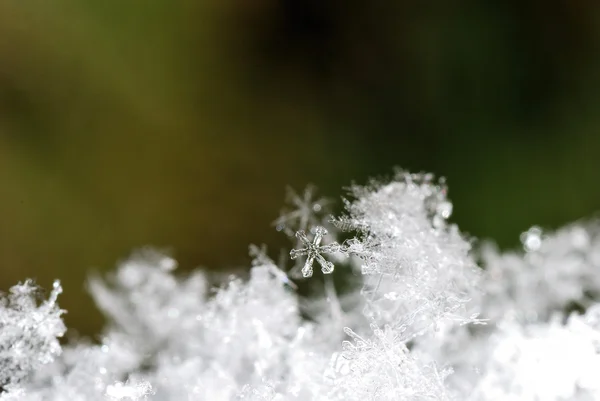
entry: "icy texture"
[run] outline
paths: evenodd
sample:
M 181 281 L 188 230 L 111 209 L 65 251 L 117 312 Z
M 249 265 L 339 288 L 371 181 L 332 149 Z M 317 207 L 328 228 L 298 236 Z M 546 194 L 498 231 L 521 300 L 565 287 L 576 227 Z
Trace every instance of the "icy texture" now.
M 524 327 L 513 323 L 502 325 L 498 334 L 492 341 L 494 345 L 485 368 L 485 373 L 481 379 L 473 399 L 492 400 L 548 401 L 553 400 L 600 400 L 600 326 L 597 321 L 600 316 L 600 304 L 596 304 L 584 316 L 572 315 L 564 325 L 555 319 L 545 323 L 540 323 Z
M 153 393 L 152 387 L 149 383 L 144 381 L 138 382 L 133 382 L 132 381 L 125 383 L 117 382 L 106 387 L 106 394 L 109 399 L 114 400 L 142 400 L 147 398 L 147 396 Z
M 514 315 L 518 318 L 527 320 L 548 319 L 553 312 L 564 311 L 570 307 L 587 308 L 594 300 L 600 298 L 600 225 L 596 221 L 586 224 L 576 224 L 568 226 L 551 235 L 545 235 L 539 227 L 533 227 L 521 235 L 525 254 L 511 252 L 504 254 L 499 254 L 489 245 L 482 254 L 486 271 L 484 312 L 489 317 L 497 319 L 507 314 Z
M 298 288 L 296 284 L 292 281 L 284 271 L 285 266 L 280 266 L 276 265 L 274 261 L 267 256 L 266 246 L 259 247 L 255 245 L 249 245 L 249 255 L 253 258 L 252 263 L 252 267 L 262 267 L 269 271 L 272 275 L 278 278 L 281 282 L 286 284 L 290 286 L 291 288 L 296 289 Z
M 376 184 L 366 187 L 355 187 L 353 191 L 356 201 L 348 204 L 349 215 L 339 219 L 338 225 L 346 229 L 358 229 L 359 235 L 345 244 L 347 252 L 354 254 L 362 260 L 362 271 L 365 278 L 364 292 L 368 305 L 365 312 L 380 325 L 389 324 L 403 340 L 409 340 L 450 319 L 463 324 L 475 320 L 476 315 L 467 310 L 467 304 L 478 288 L 479 270 L 469 253 L 470 245 L 459 233 L 456 227 L 445 223 L 453 208 L 446 198 L 446 188 L 443 181 L 437 183 L 431 175 L 400 172 L 392 183 L 383 186 Z
M 313 187 L 300 196 L 289 191 L 290 210 L 277 221 L 278 229 L 291 237 L 296 264 L 289 269 L 285 260 L 273 262 L 264 247 L 250 246 L 251 266 L 248 278 L 231 277 L 212 289 L 204 273 L 177 274 L 174 258 L 147 248 L 134 254 L 107 277 L 92 276 L 88 288 L 109 323 L 96 343 L 81 341 L 60 347 L 57 339 L 65 331 L 56 299 L 61 290 L 57 282 L 48 299 L 39 303 L 35 287 L 29 282 L 13 287 L 0 304 L 0 401 L 388 401 L 470 401 L 523 400 L 527 401 L 600 400 L 600 223 L 577 223 L 552 234 L 534 226 L 522 234 L 523 251 L 502 253 L 487 245 L 475 250 L 448 219 L 453 211 L 444 181 L 430 175 L 399 172 L 391 182 L 353 187 L 343 215 L 329 220 L 323 219 L 327 201 L 314 199 Z M 324 274 L 311 279 L 316 288 L 309 299 L 298 296 L 295 269 L 310 277 L 316 261 Z M 344 287 L 334 281 L 345 275 L 353 278 Z M 474 262 L 481 259 L 483 270 Z
M 438 372 L 435 364 L 425 365 L 411 355 L 406 345 L 388 325 L 382 330 L 373 324 L 373 335 L 369 338 L 363 338 L 348 328 L 344 330 L 355 342 L 344 341 L 342 357 L 347 360 L 339 369 L 340 373 L 334 388 L 335 399 L 362 400 L 383 400 L 387 401 L 400 400 L 448 400 L 449 396 L 443 382 L 449 371 Z
M 11 288 L 8 296 L 0 298 L 0 387 L 10 387 L 18 383 L 43 365 L 49 363 L 62 351 L 58 339 L 65 333 L 65 328 L 61 318 L 63 311 L 59 309 L 56 302 L 58 296 L 62 291 L 59 282 L 55 282 L 49 298 L 38 305 L 37 289 L 32 282 L 28 281 Z
M 329 234 L 325 228 L 319 226 L 316 227 L 314 237 L 312 241 L 308 239 L 304 231 L 298 231 L 296 234 L 304 247 L 300 249 L 293 249 L 290 253 L 291 258 L 295 259 L 300 256 L 307 256 L 302 272 L 303 278 L 311 277 L 313 273 L 313 264 L 315 260 L 321 265 L 321 269 L 324 274 L 331 274 L 334 269 L 333 263 L 326 260 L 322 254 L 333 253 L 337 252 L 340 248 L 337 243 L 326 245 L 320 245 L 324 235 Z
M 115 332 L 130 339 L 140 354 L 152 355 L 163 348 L 173 336 L 195 336 L 190 331 L 197 329 L 196 319 L 198 312 L 203 306 L 207 289 L 206 281 L 202 273 L 196 272 L 182 281 L 171 274 L 177 265 L 175 260 L 154 250 L 145 249 L 133 255 L 127 262 L 122 264 L 115 274 L 105 282 L 94 275 L 89 282 L 89 289 L 97 305 L 107 316 L 115 327 L 109 333 Z M 186 346 L 182 343 L 176 345 L 181 347 Z
M 277 230 L 285 234 L 292 240 L 294 249 L 299 250 L 308 246 L 310 242 L 306 236 L 311 234 L 319 238 L 318 242 L 323 246 L 331 245 L 335 247 L 335 237 L 338 230 L 331 224 L 330 205 L 332 204 L 331 200 L 324 198 L 316 198 L 316 188 L 312 185 L 308 185 L 301 196 L 291 188 L 287 187 L 286 201 L 287 207 L 283 209 L 278 219 L 273 222 Z M 309 253 L 296 252 L 292 253 L 295 263 L 288 273 L 291 278 L 296 279 L 306 278 L 309 271 L 312 272 L 312 263 L 308 263 Z M 333 252 L 329 254 L 329 259 L 336 261 L 344 261 L 343 254 Z M 333 264 L 325 263 L 324 270 L 328 272 L 333 269 Z M 319 263 L 323 265 L 324 260 L 319 259 Z M 307 255 L 306 259 L 301 256 Z

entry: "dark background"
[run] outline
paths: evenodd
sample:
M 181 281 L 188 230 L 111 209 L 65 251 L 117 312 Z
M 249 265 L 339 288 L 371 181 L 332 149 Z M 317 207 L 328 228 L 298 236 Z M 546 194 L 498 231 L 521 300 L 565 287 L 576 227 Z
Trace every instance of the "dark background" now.
M 446 175 L 455 207 L 453 220 L 472 236 L 495 239 L 503 247 L 517 246 L 519 234 L 534 223 L 552 229 L 600 210 L 600 18 L 598 2 L 578 0 L 464 1 L 446 2 L 287 0 L 216 1 L 151 0 L 55 1 L 0 1 L 0 289 L 31 276 L 46 288 L 54 278 L 61 278 L 66 290 L 61 305 L 69 311 L 66 324 L 88 334 L 98 332 L 101 322 L 84 289 L 85 276 L 92 270 L 108 271 L 133 249 L 147 244 L 170 248 L 184 269 L 202 266 L 222 270 L 248 264 L 247 243 L 269 243 L 273 251 L 286 242 L 269 224 L 278 216 L 287 184 L 300 189 L 310 182 L 337 200 L 346 185 L 391 172 L 394 166 Z

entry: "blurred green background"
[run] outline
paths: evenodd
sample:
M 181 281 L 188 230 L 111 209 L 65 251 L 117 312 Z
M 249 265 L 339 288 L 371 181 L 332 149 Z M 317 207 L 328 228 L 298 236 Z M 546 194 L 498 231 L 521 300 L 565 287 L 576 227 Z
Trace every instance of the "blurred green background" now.
M 22 1 L 0 1 L 0 289 L 32 276 L 43 286 L 60 277 L 66 290 L 60 305 L 68 310 L 67 324 L 87 334 L 98 332 L 101 321 L 84 289 L 85 276 L 92 270 L 108 271 L 133 249 L 148 244 L 171 249 L 185 270 L 198 266 L 222 269 L 248 264 L 247 243 L 269 243 L 273 251 L 286 242 L 270 225 L 282 205 L 286 184 L 301 189 L 309 182 L 317 185 L 323 194 L 339 198 L 343 186 L 392 171 L 395 166 L 447 176 L 455 206 L 453 219 L 470 235 L 495 239 L 504 247 L 516 245 L 520 233 L 534 223 L 550 229 L 600 211 L 600 9 L 597 2 L 553 0 L 427 2 L 311 0 L 191 1 L 174 0 Z

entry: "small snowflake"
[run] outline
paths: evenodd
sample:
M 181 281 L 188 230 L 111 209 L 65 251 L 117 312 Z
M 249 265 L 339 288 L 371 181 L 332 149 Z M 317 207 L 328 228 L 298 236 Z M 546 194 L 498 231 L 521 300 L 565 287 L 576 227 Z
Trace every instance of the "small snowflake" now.
M 314 186 L 310 185 L 306 187 L 302 196 L 297 193 L 291 188 L 287 187 L 287 202 L 294 208 L 290 211 L 286 211 L 281 213 L 280 217 L 273 222 L 277 230 L 283 232 L 290 237 L 294 236 L 296 231 L 307 230 L 309 226 L 317 225 L 321 223 L 317 215 L 323 215 L 326 208 L 331 202 L 324 198 L 315 199 L 314 196 L 316 189 Z
M 304 231 L 297 231 L 296 236 L 305 246 L 305 248 L 299 249 L 293 249 L 290 253 L 291 258 L 296 260 L 299 256 L 308 255 L 302 270 L 302 275 L 305 277 L 311 277 L 313 273 L 313 263 L 316 259 L 320 265 L 324 274 L 328 274 L 332 273 L 334 269 L 334 265 L 323 257 L 322 254 L 327 253 L 334 253 L 340 251 L 340 245 L 336 243 L 332 243 L 327 245 L 320 245 L 323 238 L 327 233 L 326 229 L 320 226 L 315 228 L 314 232 L 315 232 L 312 242 L 309 240 Z

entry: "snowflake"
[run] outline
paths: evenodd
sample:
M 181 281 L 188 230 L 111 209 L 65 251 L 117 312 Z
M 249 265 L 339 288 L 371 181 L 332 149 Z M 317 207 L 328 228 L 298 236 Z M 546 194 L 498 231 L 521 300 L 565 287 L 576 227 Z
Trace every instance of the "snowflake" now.
M 323 253 L 332 253 L 339 252 L 341 249 L 340 245 L 336 243 L 332 243 L 327 245 L 320 245 L 324 235 L 327 235 L 327 230 L 324 228 L 319 226 L 314 229 L 315 233 L 312 242 L 309 240 L 304 231 L 297 231 L 296 236 L 305 246 L 305 248 L 299 249 L 293 249 L 290 253 L 291 258 L 296 260 L 299 256 L 308 255 L 302 269 L 302 275 L 305 277 L 311 277 L 313 273 L 313 263 L 316 259 L 320 265 L 324 274 L 328 274 L 332 273 L 334 269 L 334 265 L 322 256 Z
M 313 185 L 308 185 L 304 191 L 303 195 L 301 196 L 288 186 L 287 191 L 287 203 L 293 207 L 293 210 L 280 213 L 280 217 L 273 222 L 277 230 L 283 232 L 290 237 L 294 236 L 296 231 L 306 231 L 309 226 L 313 226 L 321 224 L 320 220 L 317 216 L 324 213 L 327 206 L 332 202 L 324 198 L 315 199 L 314 196 L 316 189 Z

